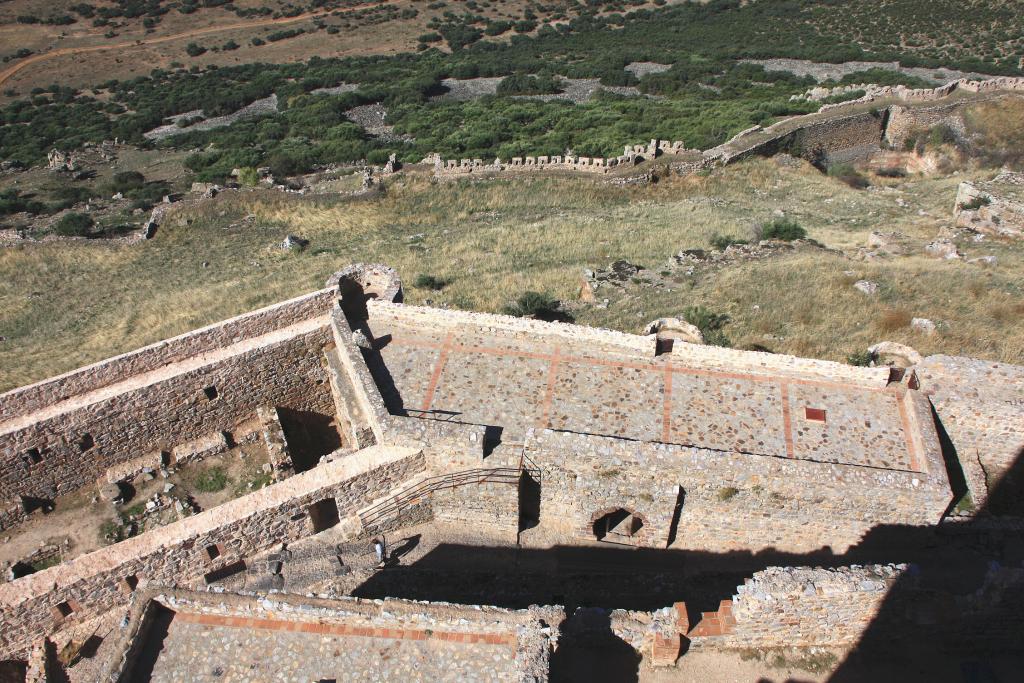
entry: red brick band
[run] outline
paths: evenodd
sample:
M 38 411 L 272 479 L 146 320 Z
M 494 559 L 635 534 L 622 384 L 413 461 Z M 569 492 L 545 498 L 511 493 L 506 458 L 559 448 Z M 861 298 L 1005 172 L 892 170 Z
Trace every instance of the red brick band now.
M 369 627 L 346 624 L 331 624 L 236 616 L 201 614 L 186 612 L 177 612 L 174 617 L 174 621 L 221 627 L 256 629 L 325 635 L 369 637 L 403 640 L 438 640 L 455 643 L 505 645 L 516 648 L 516 639 L 514 635 L 508 634 L 461 633 L 418 629 Z

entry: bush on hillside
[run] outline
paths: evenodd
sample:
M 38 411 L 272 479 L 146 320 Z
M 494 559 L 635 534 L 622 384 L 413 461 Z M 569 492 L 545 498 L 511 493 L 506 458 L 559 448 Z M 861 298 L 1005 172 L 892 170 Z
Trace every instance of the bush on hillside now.
M 686 307 L 681 315 L 686 321 L 695 326 L 700 330 L 706 344 L 725 347 L 731 346 L 731 342 L 721 329 L 730 321 L 729 315 L 716 313 L 703 306 Z
M 779 217 L 762 224 L 759 229 L 760 239 L 768 240 L 791 241 L 806 238 L 807 234 L 805 229 L 799 225 L 796 221 L 786 217 Z
M 81 237 L 88 236 L 95 224 L 91 216 L 87 214 L 74 212 L 66 214 L 60 218 L 54 227 L 54 231 L 61 236 L 76 236 Z

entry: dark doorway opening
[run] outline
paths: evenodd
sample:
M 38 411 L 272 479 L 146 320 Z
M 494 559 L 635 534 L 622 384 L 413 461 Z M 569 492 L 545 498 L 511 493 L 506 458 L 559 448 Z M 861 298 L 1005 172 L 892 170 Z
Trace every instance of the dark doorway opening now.
M 518 528 L 519 532 L 535 527 L 539 524 L 540 518 L 541 494 L 541 483 L 534 479 L 528 471 L 524 470 L 520 476 L 518 493 L 519 511 L 519 519 Z
M 599 517 L 593 524 L 593 533 L 598 541 L 627 542 L 633 539 L 643 526 L 643 520 L 628 509 L 620 508 Z
M 317 465 L 322 457 L 342 447 L 342 440 L 332 416 L 310 411 L 302 411 L 286 408 L 278 408 L 281 425 L 286 438 L 296 473 L 311 469 Z
M 334 498 L 326 498 L 309 506 L 308 511 L 314 533 L 318 533 L 325 530 L 333 527 L 339 523 L 340 517 L 336 501 Z

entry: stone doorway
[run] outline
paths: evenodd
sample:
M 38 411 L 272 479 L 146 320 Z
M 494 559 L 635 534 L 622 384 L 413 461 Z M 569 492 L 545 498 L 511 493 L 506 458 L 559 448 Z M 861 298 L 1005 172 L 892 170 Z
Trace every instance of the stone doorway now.
M 599 541 L 635 544 L 638 535 L 644 526 L 644 519 L 631 510 L 626 508 L 618 508 L 598 514 L 593 522 L 592 528 L 594 537 Z

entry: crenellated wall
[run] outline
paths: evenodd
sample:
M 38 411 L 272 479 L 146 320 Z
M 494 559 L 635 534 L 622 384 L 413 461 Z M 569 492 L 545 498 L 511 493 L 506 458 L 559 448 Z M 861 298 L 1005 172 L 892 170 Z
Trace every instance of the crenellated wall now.
M 442 160 L 437 154 L 424 160 L 433 163 L 435 176 L 447 178 L 502 172 L 567 171 L 602 174 L 632 167 L 638 163 L 667 153 L 678 159 L 669 165 L 677 173 L 686 174 L 755 156 L 789 152 L 824 164 L 861 161 L 880 150 L 882 141 L 900 149 L 911 131 L 943 123 L 963 131 L 962 109 L 978 100 L 962 99 L 931 107 L 911 107 L 893 104 L 894 100 L 910 104 L 934 103 L 960 93 L 995 96 L 1024 91 L 1024 78 L 998 77 L 980 81 L 960 80 L 932 89 L 911 89 L 901 85 L 877 87 L 860 99 L 823 106 L 816 113 L 788 118 L 766 128 L 756 125 L 740 132 L 721 145 L 705 151 L 686 149 L 684 142 L 652 140 L 646 145 L 625 145 L 623 155 L 612 158 L 596 158 L 569 156 L 538 156 L 516 157 L 506 162 L 499 158 L 488 164 L 480 159 Z M 862 112 L 863 104 L 878 102 L 882 105 L 875 111 Z

